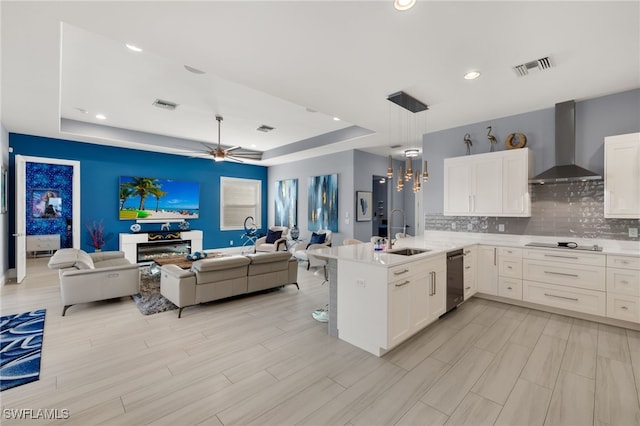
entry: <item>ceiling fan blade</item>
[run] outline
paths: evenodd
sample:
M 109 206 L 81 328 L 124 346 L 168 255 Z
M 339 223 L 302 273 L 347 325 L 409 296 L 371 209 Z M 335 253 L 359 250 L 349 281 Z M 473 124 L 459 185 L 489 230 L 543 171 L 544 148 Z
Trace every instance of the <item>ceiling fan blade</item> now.
M 234 150 L 239 149 L 242 147 L 240 146 L 234 146 L 232 147 L 224 150 L 227 152 L 233 151 Z
M 209 151 L 216 149 L 217 149 L 217 146 L 213 145 L 210 145 L 206 143 L 202 142 L 199 142 Z
M 257 160 L 261 160 L 262 158 L 262 153 L 260 152 L 238 152 L 233 154 L 234 156 L 247 159 Z
M 237 157 L 232 155 L 228 155 L 224 158 L 229 160 L 241 163 L 245 163 Z

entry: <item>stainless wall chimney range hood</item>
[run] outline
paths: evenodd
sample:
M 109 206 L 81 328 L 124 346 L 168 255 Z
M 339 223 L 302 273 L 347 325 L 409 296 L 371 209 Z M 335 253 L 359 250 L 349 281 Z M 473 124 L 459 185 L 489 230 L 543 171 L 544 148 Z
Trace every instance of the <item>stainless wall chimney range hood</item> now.
M 597 180 L 603 179 L 600 175 L 583 168 L 575 164 L 575 148 L 576 144 L 575 135 L 575 101 L 573 100 L 555 104 L 555 166 L 541 173 L 528 181 L 537 184 L 578 181 Z

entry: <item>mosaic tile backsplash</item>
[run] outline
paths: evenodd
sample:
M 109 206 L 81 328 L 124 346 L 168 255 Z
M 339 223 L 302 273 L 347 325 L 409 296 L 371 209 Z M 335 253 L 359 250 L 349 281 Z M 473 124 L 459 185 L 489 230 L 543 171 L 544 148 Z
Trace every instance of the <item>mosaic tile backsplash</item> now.
M 485 233 L 500 233 L 522 235 L 560 236 L 573 236 L 577 238 L 587 238 L 632 241 L 640 241 L 637 237 L 629 237 L 629 228 L 640 228 L 640 219 L 604 219 L 604 180 L 538 185 L 531 185 L 532 213 L 531 217 L 524 218 L 502 217 L 474 217 L 444 216 L 440 214 L 425 214 L 425 230 L 438 230 Z M 499 231 L 500 224 L 504 225 L 504 232 Z

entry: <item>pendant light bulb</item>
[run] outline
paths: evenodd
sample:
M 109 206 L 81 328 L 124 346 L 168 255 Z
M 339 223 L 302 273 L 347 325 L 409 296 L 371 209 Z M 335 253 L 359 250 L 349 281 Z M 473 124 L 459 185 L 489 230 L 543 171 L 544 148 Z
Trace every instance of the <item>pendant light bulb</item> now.
M 424 166 L 423 170 L 422 179 L 425 183 L 426 182 L 429 180 L 429 177 L 427 165 L 427 161 L 424 161 Z
M 387 177 L 390 179 L 392 179 L 394 174 L 393 171 L 392 156 L 390 154 L 388 157 L 388 162 Z
M 406 168 L 405 179 L 408 181 L 410 181 L 413 175 L 412 164 L 411 160 L 410 158 L 406 158 Z

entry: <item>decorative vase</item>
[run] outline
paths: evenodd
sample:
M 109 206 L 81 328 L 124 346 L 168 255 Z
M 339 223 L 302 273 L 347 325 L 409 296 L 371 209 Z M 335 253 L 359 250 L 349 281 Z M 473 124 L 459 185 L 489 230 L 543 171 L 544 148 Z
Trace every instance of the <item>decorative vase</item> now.
M 95 252 L 102 252 L 102 249 L 100 248 L 95 248 Z
M 291 228 L 290 235 L 292 240 L 296 240 L 299 238 L 300 232 L 298 227 L 296 226 L 298 225 L 293 225 L 292 230 Z

